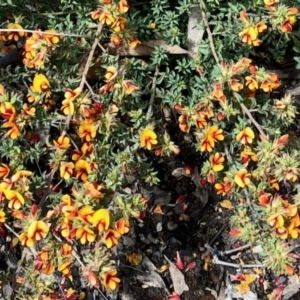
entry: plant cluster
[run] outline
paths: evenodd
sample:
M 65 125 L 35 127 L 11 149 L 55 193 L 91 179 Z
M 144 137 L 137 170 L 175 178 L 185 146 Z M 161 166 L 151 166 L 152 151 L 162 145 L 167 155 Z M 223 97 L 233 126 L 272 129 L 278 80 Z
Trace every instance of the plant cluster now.
M 298 9 L 283 1 L 258 1 L 254 9 L 245 1 L 232 1 L 223 5 L 216 0 L 197 3 L 187 0 L 178 1 L 175 5 L 167 0 L 143 3 L 112 0 L 88 1 L 83 5 L 67 1 L 54 1 L 50 5 L 23 0 L 27 7 L 23 12 L 16 9 L 17 1 L 10 1 L 11 6 L 16 8 L 12 19 L 9 11 L 0 12 L 0 17 L 10 19 L 3 23 L 0 38 L 1 51 L 7 55 L 16 49 L 22 57 L 22 63 L 2 70 L 0 89 L 1 141 L 0 150 L 0 234 L 3 239 L 11 238 L 10 250 L 23 253 L 15 273 L 0 272 L 3 285 L 14 277 L 17 284 L 14 292 L 20 300 L 29 295 L 33 299 L 82 299 L 84 292 L 68 287 L 67 282 L 74 279 L 74 267 L 80 273 L 89 287 L 100 290 L 115 290 L 120 282 L 110 249 L 118 244 L 122 236 L 130 232 L 132 222 L 141 222 L 146 213 L 147 201 L 136 188 L 141 184 L 155 184 L 160 182 L 152 163 L 159 157 L 180 155 L 181 145 L 174 140 L 161 112 L 163 108 L 171 107 L 178 123 L 178 132 L 184 135 L 193 134 L 193 143 L 204 163 L 199 167 L 204 181 L 225 199 L 237 203 L 231 221 L 231 234 L 253 245 L 262 245 L 261 256 L 265 265 L 277 273 L 293 273 L 293 258 L 287 242 L 300 236 L 299 168 L 298 144 L 290 141 L 287 132 L 295 120 L 296 110 L 290 94 L 274 93 L 281 88 L 281 80 L 275 72 L 270 72 L 257 60 L 261 50 L 276 64 L 285 62 L 292 54 L 296 61 L 299 28 L 297 21 Z M 106 47 L 109 42 L 122 49 L 137 48 L 144 39 L 166 39 L 166 43 L 186 46 L 184 21 L 194 6 L 198 4 L 203 16 L 199 26 L 206 32 L 194 57 L 179 56 L 175 59 L 161 47 L 155 47 L 148 61 L 139 58 L 121 57 L 110 54 Z M 96 49 L 101 53 L 100 66 L 96 66 L 97 81 L 88 80 Z M 245 275 L 241 280 L 241 290 L 247 290 L 255 275 Z M 60 289 L 55 289 L 57 271 L 60 275 Z M 87 61 L 81 58 L 88 53 Z

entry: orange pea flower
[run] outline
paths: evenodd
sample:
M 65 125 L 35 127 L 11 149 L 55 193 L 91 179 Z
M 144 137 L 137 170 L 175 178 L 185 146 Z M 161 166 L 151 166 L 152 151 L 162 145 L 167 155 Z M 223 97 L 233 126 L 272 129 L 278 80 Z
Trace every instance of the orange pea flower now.
M 61 39 L 61 37 L 60 36 L 56 34 L 55 30 L 51 29 L 44 31 L 43 36 L 44 38 L 47 42 L 49 46 L 51 46 L 57 44 Z
M 187 114 L 183 114 L 181 115 L 180 115 L 178 119 L 179 125 L 179 127 L 182 132 L 189 133 L 190 129 L 190 127 L 187 121 L 188 120 L 188 116 Z
M 5 223 L 6 218 L 5 217 L 5 212 L 1 210 L 0 211 L 0 223 L 3 223 L 1 224 Z
M 73 162 L 61 162 L 60 165 L 60 175 L 63 179 L 68 180 L 69 180 L 73 173 L 74 167 L 75 167 Z
M 120 233 L 115 230 L 111 229 L 110 229 L 106 231 L 103 237 L 103 240 L 106 245 L 107 248 L 111 248 L 118 244 L 118 238 L 122 237 L 121 236 Z
M 229 85 L 232 91 L 239 92 L 243 89 L 243 84 L 237 79 L 233 78 L 229 80 Z
M 21 135 L 20 129 L 19 128 L 15 123 L 11 122 L 5 122 L 2 126 L 2 127 L 7 128 L 12 128 L 8 130 L 7 133 L 6 133 L 9 138 L 14 139 L 15 139 Z
M 104 75 L 104 76 L 106 80 L 104 81 L 108 82 L 112 81 L 117 75 L 118 71 L 114 66 L 109 66 L 111 67 L 108 67 Z
M 73 115 L 75 110 L 75 107 L 73 101 L 69 99 L 66 99 L 62 101 L 62 105 L 61 110 L 65 115 Z
M 265 191 L 261 191 L 260 190 L 258 199 L 259 205 L 264 206 L 269 206 L 270 202 L 271 202 L 270 197 L 271 199 L 271 194 L 269 193 L 263 192 Z
M 255 26 L 256 30 L 259 32 L 257 33 L 263 33 L 267 31 L 267 27 L 265 23 L 262 21 L 258 22 Z
M 69 89 L 66 90 L 64 95 L 65 99 L 62 101 L 62 105 L 63 105 L 61 109 L 65 115 L 73 115 L 74 113 L 75 108 L 74 105 L 74 101 L 78 98 L 82 91 L 80 88 L 77 88 L 73 90 Z
M 118 286 L 120 282 L 120 279 L 114 275 L 118 274 L 116 270 L 110 270 L 105 273 L 103 277 L 103 283 L 106 290 L 115 290 Z
M 45 251 L 39 251 L 37 256 L 34 262 L 35 266 L 35 270 L 40 270 L 43 274 L 50 275 L 54 273 L 55 269 L 54 265 L 50 262 L 49 252 Z
M 79 126 L 79 128 L 78 133 L 79 137 L 85 141 L 86 142 L 90 142 L 92 139 L 96 137 L 96 129 L 95 125 L 90 122 L 92 121 L 86 120 Z
M 288 11 L 287 15 L 287 19 L 282 23 L 280 27 L 281 31 L 285 33 L 287 32 L 291 32 L 293 29 L 292 25 L 296 23 L 297 19 L 296 18 L 296 14 L 298 13 L 298 9 L 296 8 L 290 8 Z
M 254 91 L 258 89 L 258 83 L 256 79 L 257 78 L 255 78 L 251 76 L 247 76 L 245 77 L 246 81 L 245 85 L 247 86 L 250 91 Z
M 108 26 L 112 24 L 115 20 L 115 19 L 108 11 L 102 10 L 101 9 L 99 16 L 99 18 L 98 18 L 100 22 L 102 22 L 103 25 L 107 25 Z M 93 19 L 93 16 L 92 17 Z
M 86 244 L 87 242 L 91 243 L 95 241 L 95 235 L 93 230 L 86 226 L 75 229 L 77 230 L 75 236 L 78 241 L 79 239 L 81 244 Z
M 25 170 L 19 170 L 17 171 L 16 171 L 14 175 L 11 177 L 11 181 L 14 182 L 18 181 L 19 179 L 27 176 L 31 176 L 33 173 L 31 171 Z
M 141 45 L 141 41 L 136 38 L 137 37 L 132 36 L 129 42 L 129 47 L 134 49 L 135 48 L 140 45 Z
M 43 221 L 33 221 L 28 228 L 27 232 L 28 234 L 28 238 L 32 238 L 35 241 L 39 241 L 45 238 L 47 235 L 49 231 L 49 225 Z
M 10 169 L 8 165 L 4 164 L 1 164 L 0 167 L 0 177 L 6 178 L 9 174 L 10 173 Z
M 71 245 L 66 243 L 65 242 L 62 246 L 60 251 L 63 256 L 68 257 L 72 255 L 72 251 L 73 249 Z
M 14 190 L 5 190 L 4 193 L 6 198 L 9 202 L 8 206 L 10 207 L 8 208 L 15 210 L 19 210 L 24 203 L 25 205 L 25 200 L 22 195 L 18 192 Z
M 100 286 L 100 281 L 99 279 L 91 269 L 89 269 L 88 272 L 87 276 L 89 284 L 90 284 L 94 287 L 99 288 Z
M 112 34 L 111 37 L 111 42 L 116 46 L 121 46 L 123 43 L 122 39 L 119 34 Z
M 257 157 L 256 154 L 249 149 L 247 149 L 245 148 L 241 153 L 241 160 L 242 164 L 246 164 L 250 161 L 248 160 L 257 161 Z
M 229 181 L 227 177 L 226 176 L 223 180 L 223 181 L 224 182 L 216 183 L 214 187 L 215 187 L 217 194 L 222 194 L 222 196 L 225 196 L 232 188 L 233 184 Z
M 246 128 L 239 132 L 237 136 L 236 135 L 236 140 L 240 142 L 245 145 L 250 144 L 252 143 L 255 136 L 253 131 L 250 127 L 246 127 Z
M 246 28 L 242 31 L 239 34 L 239 35 L 241 38 L 243 43 L 248 44 L 246 45 L 251 45 L 258 46 L 261 42 L 258 38 L 258 33 L 256 28 L 251 26 L 247 28 Z
M 33 117 L 35 116 L 36 108 L 34 107 L 29 107 L 27 103 L 24 103 L 22 107 L 22 111 L 24 115 L 24 116 L 27 120 L 28 118 Z
M 36 74 L 33 80 L 33 87 L 35 92 L 40 93 L 44 93 L 49 89 L 50 85 L 48 79 L 42 74 Z
M 30 247 L 34 246 L 35 242 L 35 240 L 31 238 L 28 237 L 28 233 L 26 232 L 22 232 L 19 236 L 20 241 L 22 246 L 26 247 Z
M 123 219 L 119 219 L 115 224 L 115 227 L 118 232 L 122 235 L 128 233 L 130 229 L 130 227 L 129 220 L 126 218 L 121 218 Z
M 223 102 L 226 98 L 226 96 L 224 94 L 223 87 L 222 83 L 219 82 L 215 84 L 213 92 L 212 97 Z
M 126 26 L 127 20 L 125 18 L 121 17 L 117 17 L 114 22 L 111 26 L 112 28 L 115 32 L 119 32 L 123 30 Z
M 110 223 L 110 215 L 107 209 L 100 209 L 96 211 L 95 211 L 92 218 L 91 223 L 92 221 L 93 226 L 95 226 L 99 232 L 104 232 L 102 231 L 108 230 Z
M 16 116 L 16 110 L 13 105 L 9 102 L 4 102 L 0 104 L 0 109 L 1 117 L 8 121 L 9 122 L 13 122 L 15 120 Z
M 215 146 L 215 142 L 224 140 L 223 130 L 218 128 L 216 125 L 214 125 L 207 128 L 206 134 L 205 136 L 200 143 L 200 150 L 203 152 L 211 152 L 212 150 Z
M 276 3 L 279 3 L 279 0 L 264 0 L 265 5 L 268 7 L 274 6 Z
M 7 29 L 11 29 L 18 30 L 20 31 L 8 31 L 5 37 L 5 40 L 8 41 L 17 41 L 21 38 L 19 37 L 23 37 L 25 34 L 23 27 L 21 25 L 14 23 L 12 23 L 7 26 Z
M 126 0 L 120 0 L 117 6 L 117 9 L 120 14 L 124 14 L 124 13 L 128 12 L 129 8 L 129 6 Z
M 70 140 L 67 136 L 63 136 L 61 135 L 56 142 L 56 140 L 53 140 L 53 143 L 56 148 L 60 150 L 65 150 L 69 148 L 70 148 L 71 144 L 70 145 Z
M 92 207 L 88 206 L 85 206 L 81 208 L 78 212 L 78 216 L 84 221 L 88 223 L 92 224 L 94 211 L 93 211 Z
M 128 96 L 129 95 L 137 91 L 138 89 L 139 88 L 135 86 L 132 82 L 133 81 L 128 80 L 124 80 L 123 82 L 122 80 L 122 85 L 125 90 L 125 92 Z
M 69 223 L 68 219 L 64 218 L 60 227 L 60 232 L 62 236 L 62 237 L 66 238 L 70 237 L 72 227 L 70 221 Z
M 75 170 L 76 178 L 80 178 L 83 182 L 87 181 L 87 179 L 88 175 L 91 170 L 91 167 L 89 163 L 85 160 L 79 159 L 75 164 Z
M 113 90 L 113 84 L 110 82 L 107 83 L 100 88 L 99 91 L 100 94 L 103 94 Z
M 64 276 L 69 277 L 71 274 L 71 270 L 70 265 L 72 262 L 72 261 L 68 259 L 68 260 L 63 261 L 58 267 L 59 268 L 57 268 L 59 272 L 62 272 Z
M 219 153 L 218 152 L 216 153 L 211 156 L 210 157 L 210 163 L 212 168 L 214 172 L 217 172 L 223 170 L 224 167 L 223 164 L 225 160 L 223 156 Z
M 152 129 L 146 128 L 144 129 L 143 129 L 140 135 L 140 141 L 141 147 L 146 147 L 146 149 L 151 150 L 157 143 L 157 136 L 155 132 Z
M 79 150 L 75 149 L 72 153 L 72 160 L 77 161 L 81 159 L 87 155 L 92 153 L 93 149 L 93 145 L 88 143 L 84 143 L 81 147 L 81 149 Z
M 238 171 L 235 176 L 234 179 L 235 182 L 239 187 L 244 188 L 245 186 L 250 184 L 251 180 L 250 181 L 251 176 L 246 169 L 242 169 Z

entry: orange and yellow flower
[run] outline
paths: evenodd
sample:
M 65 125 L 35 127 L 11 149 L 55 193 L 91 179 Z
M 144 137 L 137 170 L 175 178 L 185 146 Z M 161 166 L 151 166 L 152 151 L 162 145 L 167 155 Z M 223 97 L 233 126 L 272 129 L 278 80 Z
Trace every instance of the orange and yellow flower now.
M 225 160 L 225 158 L 218 152 L 210 156 L 210 161 L 211 167 L 214 172 L 216 172 L 220 171 L 224 169 L 224 165 L 223 164 Z
M 240 169 L 236 174 L 234 178 L 235 183 L 240 187 L 243 188 L 251 183 L 251 176 L 246 169 Z
M 115 290 L 118 286 L 120 282 L 120 280 L 117 276 L 116 278 L 117 271 L 115 270 L 110 270 L 105 273 L 103 277 L 103 284 L 106 290 Z
M 89 120 L 85 120 L 79 127 L 78 133 L 79 137 L 85 141 L 85 142 L 89 142 L 96 137 L 96 126 Z
M 107 248 L 111 248 L 117 245 L 118 244 L 118 240 L 121 236 L 121 234 L 117 231 L 112 229 L 108 229 L 103 236 L 103 240 L 106 245 Z
M 61 135 L 56 142 L 56 140 L 53 140 L 53 143 L 56 148 L 60 150 L 66 150 L 71 147 L 70 140 L 67 136 L 65 136 Z
M 107 209 L 103 209 L 103 208 L 94 212 L 91 222 L 92 222 L 93 226 L 95 226 L 99 232 L 104 232 L 102 231 L 108 230 L 110 223 L 110 214 Z
M 85 227 L 80 227 L 76 229 L 76 231 L 75 236 L 78 241 L 79 239 L 81 244 L 86 244 L 87 242 L 91 243 L 95 241 L 95 235 L 94 231 L 87 226 L 83 226 Z
M 0 167 L 0 177 L 6 178 L 9 174 L 10 173 L 10 169 L 8 165 L 4 164 L 1 164 Z
M 89 174 L 91 170 L 91 166 L 90 163 L 85 160 L 81 159 L 77 161 L 76 160 L 75 166 L 75 170 L 76 178 L 78 178 L 85 182 L 86 181 L 87 181 L 88 174 Z
M 255 136 L 253 131 L 250 127 L 246 127 L 246 128 L 239 132 L 237 136 L 236 135 L 236 140 L 240 142 L 245 145 L 250 144 L 252 143 Z
M 115 224 L 115 227 L 118 232 L 122 235 L 128 233 L 130 229 L 130 227 L 129 220 L 126 218 L 121 218 L 123 219 L 119 219 Z
M 157 136 L 155 132 L 151 129 L 150 128 L 146 128 L 144 129 L 143 129 L 140 135 L 140 141 L 141 147 L 145 147 L 146 149 L 151 150 L 157 143 Z
M 35 242 L 38 241 L 40 241 L 46 237 L 49 231 L 49 225 L 43 221 L 38 221 L 36 220 L 32 222 L 28 228 L 27 233 L 29 238 L 33 239 Z
M 48 79 L 44 76 L 46 75 L 40 74 L 36 74 L 33 80 L 33 88 L 36 93 L 43 93 L 47 92 L 50 87 L 50 85 Z
M 23 196 L 18 192 L 14 190 L 5 190 L 4 193 L 6 198 L 9 202 L 8 207 L 9 205 L 9 208 L 14 210 L 18 210 L 22 207 L 21 206 L 25 204 L 25 200 Z
M 75 167 L 73 162 L 64 162 L 64 161 L 60 163 L 60 174 L 61 178 L 66 179 L 64 180 L 69 180 L 73 174 L 74 168 Z
M 216 125 L 211 125 L 213 126 L 208 127 L 206 131 L 205 137 L 201 140 L 200 145 L 200 150 L 203 152 L 211 152 L 212 150 L 215 146 L 215 142 L 224 140 L 223 130 L 218 128 Z
M 117 6 L 117 9 L 120 14 L 124 14 L 124 13 L 128 12 L 129 8 L 129 6 L 126 0 L 120 0 Z
M 233 186 L 232 182 L 226 177 L 225 177 L 222 182 L 216 183 L 214 187 L 215 187 L 217 194 L 222 194 L 220 195 L 224 196 L 229 192 L 230 192 Z

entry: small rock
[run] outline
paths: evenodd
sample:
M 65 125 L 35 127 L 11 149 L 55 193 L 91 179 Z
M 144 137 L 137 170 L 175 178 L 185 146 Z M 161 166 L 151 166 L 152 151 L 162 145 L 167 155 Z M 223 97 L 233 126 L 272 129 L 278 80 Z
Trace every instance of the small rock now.
M 156 225 L 156 228 L 157 232 L 161 232 L 163 228 L 162 226 L 162 222 L 158 222 Z
M 127 247 L 131 247 L 135 245 L 136 244 L 135 240 L 128 236 L 124 236 L 123 239 L 123 244 Z
M 167 223 L 167 227 L 169 231 L 173 231 L 177 229 L 178 225 L 178 224 L 172 221 L 170 221 Z

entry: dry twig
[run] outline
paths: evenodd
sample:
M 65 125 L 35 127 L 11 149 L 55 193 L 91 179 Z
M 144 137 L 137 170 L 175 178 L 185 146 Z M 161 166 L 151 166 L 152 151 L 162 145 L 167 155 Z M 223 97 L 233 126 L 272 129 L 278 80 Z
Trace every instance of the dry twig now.
M 146 116 L 146 120 L 149 120 L 151 116 L 153 110 L 154 98 L 155 98 L 156 84 L 157 77 L 159 73 L 159 67 L 160 66 L 156 65 L 155 72 L 153 77 L 151 91 L 151 95 L 148 110 Z

